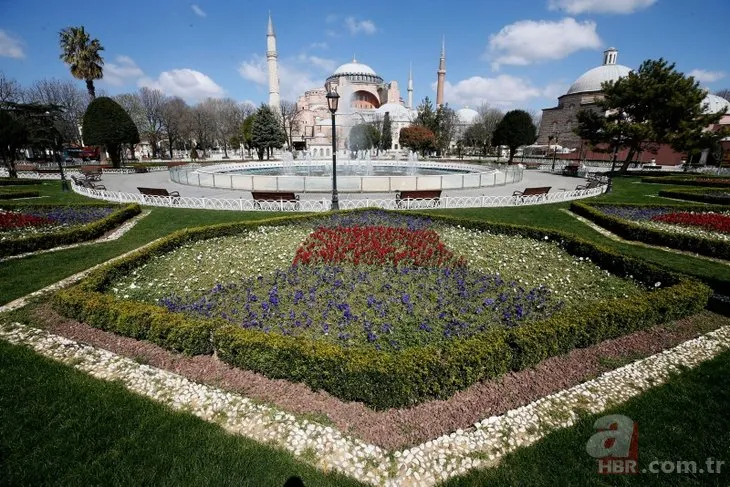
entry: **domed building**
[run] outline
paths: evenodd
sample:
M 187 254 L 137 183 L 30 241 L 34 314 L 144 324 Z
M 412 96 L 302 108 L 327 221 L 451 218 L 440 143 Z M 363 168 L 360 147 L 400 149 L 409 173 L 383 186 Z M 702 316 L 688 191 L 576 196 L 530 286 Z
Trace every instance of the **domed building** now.
M 556 144 L 566 148 L 575 149 L 580 148 L 581 140 L 573 131 L 576 127 L 576 116 L 579 111 L 587 109 L 599 110 L 597 103 L 602 97 L 602 83 L 609 81 L 615 81 L 622 77 L 628 76 L 631 71 L 629 67 L 617 64 L 618 50 L 614 48 L 610 48 L 603 52 L 603 64 L 584 73 L 572 84 L 566 93 L 558 98 L 558 106 L 544 109 L 543 111 L 539 134 L 536 143 L 538 145 Z
M 348 134 L 352 127 L 361 123 L 382 121 L 387 111 L 392 123 L 392 149 L 399 149 L 398 138 L 400 129 L 411 124 L 415 116 L 413 110 L 405 106 L 397 81 L 386 82 L 369 66 L 354 59 L 352 61 L 341 65 L 327 78 L 323 87 L 309 90 L 297 99 L 297 113 L 294 125 L 294 140 L 302 140 L 313 155 L 326 157 L 330 155 L 331 139 L 331 115 L 329 111 L 326 96 L 328 88 L 335 89 L 340 96 L 339 107 L 336 116 L 337 146 L 341 149 L 346 147 Z M 413 90 L 409 79 L 409 93 Z

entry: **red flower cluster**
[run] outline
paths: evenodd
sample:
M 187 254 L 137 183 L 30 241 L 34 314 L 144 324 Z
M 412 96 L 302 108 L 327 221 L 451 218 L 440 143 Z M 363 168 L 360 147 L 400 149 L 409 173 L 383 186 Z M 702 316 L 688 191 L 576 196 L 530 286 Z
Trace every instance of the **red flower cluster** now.
M 652 217 L 653 221 L 689 226 L 695 226 L 708 230 L 726 233 L 730 233 L 730 216 L 716 213 L 702 213 L 680 212 L 674 212 Z
M 414 230 L 384 226 L 366 226 L 364 227 L 349 227 L 319 228 L 309 235 L 296 252 L 293 264 L 311 264 L 328 263 L 333 264 L 347 262 L 357 265 L 379 265 L 388 264 L 396 266 L 405 265 L 423 267 L 453 267 L 466 265 L 464 257 L 457 257 L 445 245 L 435 231 L 428 229 Z
M 7 212 L 0 212 L 0 231 L 29 227 L 33 227 L 46 225 L 52 222 L 47 219 L 31 215 L 26 215 L 21 213 Z

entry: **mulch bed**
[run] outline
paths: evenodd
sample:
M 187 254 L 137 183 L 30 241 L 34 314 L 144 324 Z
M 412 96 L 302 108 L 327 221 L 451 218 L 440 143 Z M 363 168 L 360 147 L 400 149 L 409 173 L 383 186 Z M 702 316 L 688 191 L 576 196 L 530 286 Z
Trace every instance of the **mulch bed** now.
M 387 449 L 402 449 L 462 429 L 466 429 L 486 417 L 497 415 L 593 378 L 610 369 L 609 362 L 615 358 L 648 356 L 677 345 L 708 331 L 730 323 L 729 319 L 707 312 L 663 326 L 639 332 L 544 361 L 535 368 L 511 373 L 497 379 L 476 384 L 446 400 L 433 400 L 405 409 L 394 409 L 377 412 L 360 403 L 345 402 L 323 391 L 312 391 L 308 386 L 283 380 L 273 380 L 256 373 L 231 367 L 212 356 L 185 356 L 165 350 L 153 344 L 109 333 L 66 318 L 55 312 L 49 304 L 41 304 L 34 313 L 50 332 L 104 349 L 186 377 L 197 382 L 212 385 L 272 404 L 284 410 L 317 418 L 328 417 L 333 426 L 344 432 Z

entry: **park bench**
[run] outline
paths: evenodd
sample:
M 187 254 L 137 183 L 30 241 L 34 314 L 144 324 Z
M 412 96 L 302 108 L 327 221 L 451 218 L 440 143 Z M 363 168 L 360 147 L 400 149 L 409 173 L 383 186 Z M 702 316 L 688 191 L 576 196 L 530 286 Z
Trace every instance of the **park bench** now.
M 145 166 L 134 166 L 134 169 L 135 173 L 148 173 L 148 168 Z
M 92 181 L 80 178 L 72 174 L 71 178 L 76 185 L 86 188 L 90 189 L 101 190 L 106 190 L 105 186 L 101 184 L 96 184 Z
M 396 205 L 400 208 L 404 206 L 410 207 L 412 202 L 424 202 L 428 206 L 433 206 L 435 207 L 440 205 L 441 190 L 402 190 L 396 193 Z
M 82 166 L 80 170 L 83 176 L 89 181 L 97 181 L 101 180 L 102 174 L 102 168 L 99 166 Z
M 562 173 L 563 176 L 576 177 L 578 176 L 578 171 L 580 166 L 576 164 L 577 165 L 568 165 L 563 168 Z
M 581 190 L 587 190 L 596 188 L 601 186 L 603 184 L 598 180 L 590 180 L 585 184 L 576 186 L 576 191 Z
M 149 201 L 156 197 L 166 197 L 171 198 L 173 203 L 178 203 L 179 201 L 180 195 L 178 191 L 174 191 L 170 192 L 163 188 L 155 188 L 137 187 L 138 191 L 144 196 L 144 200 Z
M 515 191 L 512 196 L 518 198 L 517 202 L 522 202 L 526 197 L 533 196 L 537 196 L 537 199 L 544 199 L 547 195 L 551 187 L 536 187 L 534 188 L 527 188 L 522 191 Z
M 293 206 L 294 210 L 299 210 L 300 206 L 299 200 L 299 196 L 292 192 L 276 192 L 253 191 L 251 192 L 254 202 L 254 208 L 258 208 L 261 209 L 261 202 L 270 203 L 275 203 L 278 205 L 266 205 L 268 209 L 284 209 L 289 205 Z

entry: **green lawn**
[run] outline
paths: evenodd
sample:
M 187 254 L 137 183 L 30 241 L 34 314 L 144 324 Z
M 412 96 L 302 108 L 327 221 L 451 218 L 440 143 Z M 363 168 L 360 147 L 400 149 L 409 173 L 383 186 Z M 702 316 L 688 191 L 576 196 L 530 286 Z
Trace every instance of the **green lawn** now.
M 221 432 L 218 426 L 172 411 L 124 390 L 121 386 L 94 379 L 20 348 L 0 342 L 0 479 L 0 485 L 78 484 L 159 485 L 282 485 L 289 475 L 300 475 L 307 485 L 355 485 L 355 481 L 324 474 L 298 461 L 287 453 Z M 640 464 L 646 465 L 653 460 L 703 460 L 710 455 L 730 462 L 730 352 L 697 369 L 688 372 L 616 409 L 639 422 Z M 585 452 L 585 443 L 592 433 L 592 418 L 585 418 L 574 427 L 555 432 L 537 444 L 508 456 L 497 469 L 475 472 L 446 484 L 450 485 L 729 485 L 727 476 L 598 476 L 595 462 Z M 8 302 L 179 229 L 219 223 L 268 218 L 273 214 L 151 208 L 152 213 L 119 240 L 0 263 L 0 303 Z M 555 205 L 433 211 L 456 216 L 527 225 L 567 232 L 636 257 L 730 287 L 730 268 L 710 261 L 614 241 L 603 236 L 564 212 L 569 203 Z M 639 184 L 639 178 L 615 178 L 614 192 L 595 199 L 606 202 L 683 204 L 651 196 L 673 185 Z M 62 193 L 57 182 L 22 187 L 38 190 L 47 197 L 23 202 L 54 203 L 90 201 L 76 194 Z

